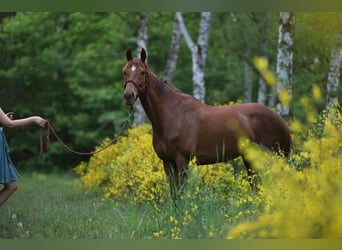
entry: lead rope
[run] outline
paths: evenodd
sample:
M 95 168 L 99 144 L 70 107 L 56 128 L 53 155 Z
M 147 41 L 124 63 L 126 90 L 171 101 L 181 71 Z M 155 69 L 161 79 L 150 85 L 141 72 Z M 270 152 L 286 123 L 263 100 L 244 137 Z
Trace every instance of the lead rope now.
M 56 131 L 52 125 L 51 122 L 47 121 L 47 133 L 46 140 L 47 144 L 46 148 L 48 149 L 50 145 L 50 136 L 51 132 L 62 146 L 69 151 L 75 154 L 80 155 L 86 155 L 88 156 L 96 154 L 106 149 L 115 142 L 117 141 L 118 137 L 122 135 L 123 131 L 126 129 L 131 118 L 132 114 L 133 107 L 131 105 L 129 108 L 128 116 L 121 126 L 120 130 L 119 131 L 113 138 L 110 142 L 103 147 L 95 151 L 87 152 L 80 152 L 75 150 L 71 148 L 62 141 L 58 135 Z M 44 128 L 40 126 L 40 157 L 42 157 L 44 152 L 44 138 L 43 140 L 44 134 Z

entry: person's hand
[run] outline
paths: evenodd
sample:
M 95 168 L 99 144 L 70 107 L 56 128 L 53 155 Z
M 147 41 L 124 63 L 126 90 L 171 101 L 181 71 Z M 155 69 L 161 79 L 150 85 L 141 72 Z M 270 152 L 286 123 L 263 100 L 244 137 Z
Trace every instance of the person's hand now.
M 14 112 L 9 112 L 5 114 L 7 115 L 7 117 L 12 120 L 13 120 L 13 118 Z
M 48 121 L 39 116 L 35 116 L 34 119 L 35 117 L 35 123 L 39 126 L 43 128 L 44 128 L 47 122 Z

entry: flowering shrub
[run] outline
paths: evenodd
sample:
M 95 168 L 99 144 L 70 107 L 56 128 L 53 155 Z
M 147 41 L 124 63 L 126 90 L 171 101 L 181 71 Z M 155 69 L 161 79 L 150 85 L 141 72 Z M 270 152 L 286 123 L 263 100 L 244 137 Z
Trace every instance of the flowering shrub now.
M 165 198 L 169 198 L 169 185 L 163 167 L 162 163 L 155 153 L 152 144 L 151 125 L 142 125 L 128 130 L 127 136 L 121 136 L 116 143 L 105 150 L 91 157 L 89 162 L 83 162 L 74 169 L 76 173 L 81 176 L 81 185 L 86 191 L 95 190 L 100 192 L 104 198 L 113 198 L 117 203 L 130 197 L 135 202 L 140 202 L 145 201 L 159 203 L 163 202 Z M 229 194 L 233 189 L 237 190 L 239 194 L 246 194 L 250 188 L 245 175 L 237 176 L 234 175 L 234 169 L 231 164 L 225 163 L 203 166 L 197 166 L 194 159 L 190 163 L 190 170 L 188 185 L 192 187 L 186 191 L 184 195 L 188 197 L 199 197 L 209 190 L 215 189 L 220 198 L 225 199 L 230 198 Z M 104 139 L 103 144 L 104 146 L 110 139 Z
M 84 186 L 88 190 L 98 188 L 105 198 L 113 197 L 118 202 L 124 199 L 131 198 L 135 201 L 156 201 L 161 202 L 165 199 L 165 195 L 167 187 L 167 182 L 161 162 L 153 150 L 151 143 L 151 127 L 148 125 L 144 125 L 128 130 L 128 135 L 119 137 L 118 142 L 107 149 L 91 157 L 90 162 L 83 162 L 74 169 L 80 175 Z M 107 143 L 110 139 L 105 139 L 103 144 Z
M 341 112 L 333 106 L 324 112 L 315 126 L 310 129 L 305 140 L 296 142 L 300 150 L 295 151 L 288 160 L 263 152 L 252 146 L 245 145 L 245 149 L 254 164 L 255 168 L 262 172 L 261 196 L 263 197 L 264 211 L 255 221 L 239 224 L 229 232 L 228 238 L 310 238 L 342 238 L 342 215 L 340 211 L 342 203 L 342 128 L 341 124 L 342 120 Z M 298 130 L 297 120 L 295 125 Z

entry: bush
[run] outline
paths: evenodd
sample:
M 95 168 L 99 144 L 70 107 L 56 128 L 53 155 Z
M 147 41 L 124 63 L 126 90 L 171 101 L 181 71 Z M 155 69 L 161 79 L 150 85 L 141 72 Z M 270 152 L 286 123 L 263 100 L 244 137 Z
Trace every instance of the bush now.
M 231 163 L 223 163 L 205 166 L 196 166 L 195 159 L 190 162 L 188 183 L 180 197 L 181 201 L 177 210 L 160 208 L 170 205 L 169 185 L 163 169 L 162 163 L 156 155 L 152 146 L 152 138 L 150 124 L 129 129 L 127 136 L 120 137 L 117 143 L 100 153 L 91 157 L 90 161 L 82 163 L 74 169 L 81 177 L 81 186 L 87 191 L 97 190 L 106 199 L 111 199 L 117 203 L 125 203 L 129 201 L 136 205 L 150 203 L 167 222 L 159 225 L 152 237 L 161 238 L 185 238 L 189 237 L 210 238 L 224 235 L 228 238 L 337 238 L 342 237 L 342 217 L 340 210 L 342 202 L 342 117 L 340 107 L 329 107 L 319 116 L 313 114 L 305 125 L 297 120 L 290 121 L 294 144 L 291 155 L 286 159 L 245 141 L 240 145 L 252 162 L 262 182 L 258 195 L 252 193 L 245 172 L 235 173 Z M 240 158 L 233 164 L 238 167 L 242 166 Z M 109 138 L 102 143 L 107 144 Z
M 305 141 L 298 142 L 301 148 L 291 155 L 288 161 L 273 155 L 263 153 L 265 157 L 260 157 L 260 149 L 248 145 L 245 149 L 248 153 L 250 158 L 254 163 L 254 167 L 262 173 L 262 179 L 261 194 L 264 206 L 263 213 L 253 221 L 239 224 L 229 232 L 228 238 L 342 238 L 342 217 L 340 210 L 342 203 L 342 128 L 341 123 L 342 119 L 341 112 L 334 107 L 330 107 L 324 112 L 316 126 L 311 127 Z M 317 134 L 317 130 L 322 132 Z
M 157 156 L 152 146 L 151 126 L 146 124 L 128 130 L 127 136 L 121 136 L 116 143 L 105 150 L 91 157 L 89 162 L 83 162 L 75 168 L 75 172 L 81 176 L 81 185 L 87 192 L 92 190 L 99 191 L 106 198 L 112 198 L 117 202 L 123 201 L 128 198 L 132 198 L 136 202 L 153 202 L 162 203 L 167 198 L 169 198 L 169 185 L 161 161 Z M 205 166 L 197 166 L 194 159 L 190 164 L 190 177 L 187 184 L 194 187 L 194 194 L 199 195 L 203 191 L 201 187 L 212 190 L 220 190 L 220 194 L 221 198 L 225 199 L 230 191 L 240 185 L 240 193 L 246 193 L 249 188 L 246 178 L 238 178 L 234 175 L 233 166 L 227 163 L 223 163 Z M 110 139 L 105 139 L 101 145 L 106 145 Z
M 74 169 L 81 177 L 82 183 L 87 190 L 95 189 L 100 191 L 105 198 L 114 198 L 117 203 L 130 197 L 136 202 L 145 201 L 161 202 L 165 199 L 165 195 L 167 187 L 167 182 L 164 173 L 163 167 L 161 162 L 153 150 L 151 143 L 151 127 L 148 125 L 143 125 L 128 130 L 128 135 L 119 137 L 117 143 L 96 155 L 92 156 L 89 162 L 83 162 Z M 103 144 L 108 143 L 109 139 L 105 139 Z

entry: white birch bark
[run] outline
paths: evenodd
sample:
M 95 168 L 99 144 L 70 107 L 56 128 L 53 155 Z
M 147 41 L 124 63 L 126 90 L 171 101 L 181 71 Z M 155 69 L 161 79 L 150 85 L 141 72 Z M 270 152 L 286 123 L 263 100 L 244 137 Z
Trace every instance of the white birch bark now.
M 182 13 L 178 12 L 177 11 L 176 16 L 179 22 L 181 30 L 186 42 L 188 47 L 191 52 L 192 56 L 193 83 L 194 88 L 193 93 L 194 91 L 194 97 L 204 102 L 205 98 L 205 89 L 204 70 L 207 52 L 209 36 L 210 27 L 211 13 L 209 12 L 201 12 L 201 18 L 197 43 L 193 42 L 193 41 L 185 25 Z
M 261 35 L 261 52 L 263 57 L 268 61 L 268 57 L 267 55 L 269 50 L 268 45 L 268 39 L 270 28 L 270 22 L 268 13 L 264 13 L 261 26 L 259 26 L 259 31 Z M 267 97 L 267 90 L 268 92 L 267 84 L 264 78 L 259 74 L 258 81 L 258 98 L 257 102 L 261 104 L 266 105 Z
M 169 82 L 172 82 L 173 77 L 176 66 L 178 54 L 180 46 L 180 41 L 182 33 L 181 31 L 179 22 L 175 14 L 175 19 L 173 33 L 172 35 L 170 49 L 166 67 L 165 74 L 165 80 Z
M 342 48 L 338 49 L 334 49 L 332 50 L 328 76 L 327 89 L 327 104 L 329 105 L 338 103 L 337 91 L 339 84 L 340 72 L 342 57 Z
M 259 75 L 258 82 L 258 98 L 257 102 L 260 104 L 261 104 L 265 105 L 266 101 L 266 97 L 267 87 L 266 83 L 262 77 L 260 76 Z
M 270 95 L 269 99 L 268 100 L 268 106 L 270 107 L 274 107 L 276 105 L 277 99 L 277 93 L 276 86 L 271 86 L 269 95 Z
M 246 59 L 244 62 L 244 73 L 245 77 L 244 96 L 244 103 L 248 103 L 252 101 L 252 69 L 248 61 L 250 61 L 250 53 L 249 49 L 247 49 L 246 54 Z
M 277 84 L 276 88 L 279 101 L 278 106 L 277 104 L 278 112 L 283 116 L 289 116 L 290 112 L 290 108 L 289 105 L 284 105 L 284 100 L 281 100 L 281 95 L 280 95 L 283 91 L 287 91 L 288 96 L 291 97 L 292 93 L 292 86 L 293 64 L 293 32 L 295 19 L 293 13 L 289 12 L 280 12 L 280 16 L 278 36 L 278 44 L 277 63 L 276 68 L 277 80 Z
M 142 11 L 139 15 L 139 28 L 137 38 L 138 56 L 140 56 L 141 48 L 143 48 L 147 51 L 148 31 L 148 13 Z M 137 99 L 135 106 L 134 117 L 134 121 L 135 125 L 139 125 L 144 124 L 146 115 L 142 105 L 139 99 Z M 146 61 L 147 63 L 147 58 Z

